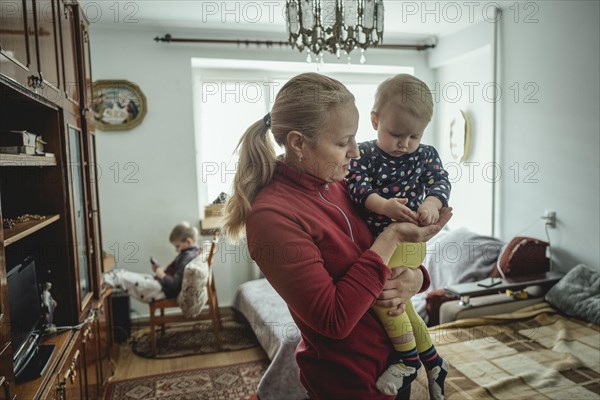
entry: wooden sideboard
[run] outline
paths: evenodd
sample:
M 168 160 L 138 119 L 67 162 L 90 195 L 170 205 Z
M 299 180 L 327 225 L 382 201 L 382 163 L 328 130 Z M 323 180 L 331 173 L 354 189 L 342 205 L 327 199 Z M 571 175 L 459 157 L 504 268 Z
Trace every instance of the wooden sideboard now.
M 27 130 L 43 137 L 46 152 L 54 156 L 25 156 L 0 154 L 0 216 L 4 219 L 14 219 L 27 214 L 45 217 L 0 229 L 0 399 L 101 399 L 107 381 L 113 372 L 109 353 L 113 342 L 109 293 L 101 287 L 101 274 L 104 269 L 98 196 L 94 126 L 90 116 L 92 107 L 91 72 L 88 23 L 77 2 L 72 0 L 30 0 L 14 1 L 0 0 L 0 135 L 6 135 L 11 130 Z M 57 326 L 67 328 L 52 336 L 45 337 L 42 341 L 54 344 L 55 350 L 42 377 L 16 385 L 12 369 L 11 318 L 9 310 L 6 275 L 26 257 L 34 257 L 38 282 L 52 282 L 52 295 L 58 304 L 53 321 Z

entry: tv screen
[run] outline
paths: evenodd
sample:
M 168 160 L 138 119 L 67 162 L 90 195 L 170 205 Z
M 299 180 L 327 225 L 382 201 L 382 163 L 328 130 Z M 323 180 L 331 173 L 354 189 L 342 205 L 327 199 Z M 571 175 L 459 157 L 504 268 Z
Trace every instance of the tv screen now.
M 11 269 L 7 275 L 7 285 L 8 299 L 11 327 L 11 335 L 15 373 L 29 357 L 29 353 L 34 350 L 35 345 L 33 332 L 39 326 L 41 319 L 41 300 L 36 277 L 35 264 L 33 259 L 27 259 L 27 260 Z

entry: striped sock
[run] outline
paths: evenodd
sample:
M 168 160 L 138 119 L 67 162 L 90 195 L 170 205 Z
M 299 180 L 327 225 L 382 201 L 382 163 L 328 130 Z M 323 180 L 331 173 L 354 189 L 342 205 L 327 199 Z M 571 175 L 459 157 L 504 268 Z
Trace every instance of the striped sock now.
M 439 355 L 433 345 L 429 349 L 423 352 L 419 353 L 419 358 L 423 363 L 427 371 L 430 399 L 435 400 L 444 400 L 444 389 L 445 379 L 448 373 L 449 367 L 448 362 Z
M 396 351 L 396 356 L 398 361 L 391 365 L 378 379 L 376 383 L 378 390 L 385 394 L 392 395 L 397 395 L 398 391 L 408 386 L 416 379 L 418 370 L 421 366 L 418 353 L 415 347 L 413 349 L 404 352 Z
M 427 370 L 430 370 L 436 366 L 442 364 L 442 359 L 437 352 L 433 344 L 430 348 L 418 354 L 419 359 L 420 359 Z

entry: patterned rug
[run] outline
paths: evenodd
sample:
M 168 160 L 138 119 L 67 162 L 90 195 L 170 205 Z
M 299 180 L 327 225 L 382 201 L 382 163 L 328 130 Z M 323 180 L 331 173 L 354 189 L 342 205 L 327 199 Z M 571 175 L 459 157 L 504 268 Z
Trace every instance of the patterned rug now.
M 122 381 L 110 382 L 106 391 L 105 400 L 231 400 L 248 400 L 255 394 L 260 379 L 268 365 L 268 360 L 261 360 L 222 367 L 216 367 L 164 374 Z
M 213 353 L 218 351 L 216 345 L 215 338 L 211 321 L 198 321 L 193 323 L 175 324 L 167 324 L 164 336 L 157 328 L 157 354 L 153 355 L 150 350 L 149 327 L 143 328 L 133 334 L 130 340 L 133 352 L 141 357 L 150 358 L 170 358 L 193 355 Z M 258 345 L 257 339 L 249 325 L 242 317 L 222 316 L 221 345 L 221 351 L 234 351 L 253 347 Z

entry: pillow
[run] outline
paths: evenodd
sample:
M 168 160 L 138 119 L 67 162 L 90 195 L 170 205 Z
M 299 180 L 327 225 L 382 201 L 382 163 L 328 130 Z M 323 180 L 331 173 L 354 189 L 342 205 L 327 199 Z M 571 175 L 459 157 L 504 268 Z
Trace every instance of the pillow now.
M 581 263 L 572 269 L 553 287 L 547 292 L 545 300 L 567 315 L 579 318 L 596 324 L 600 324 L 600 270 L 592 268 Z
M 499 256 L 497 264 L 497 268 L 492 269 L 490 277 L 510 277 L 537 274 L 549 271 L 549 260 L 546 256 L 547 242 L 538 239 L 527 237 L 518 237 L 513 238 L 502 250 Z
M 208 299 L 207 284 L 209 276 L 209 268 L 204 256 L 201 254 L 188 263 L 185 267 L 182 283 L 182 288 L 177 298 L 177 302 L 186 318 L 194 318 L 200 314 Z

